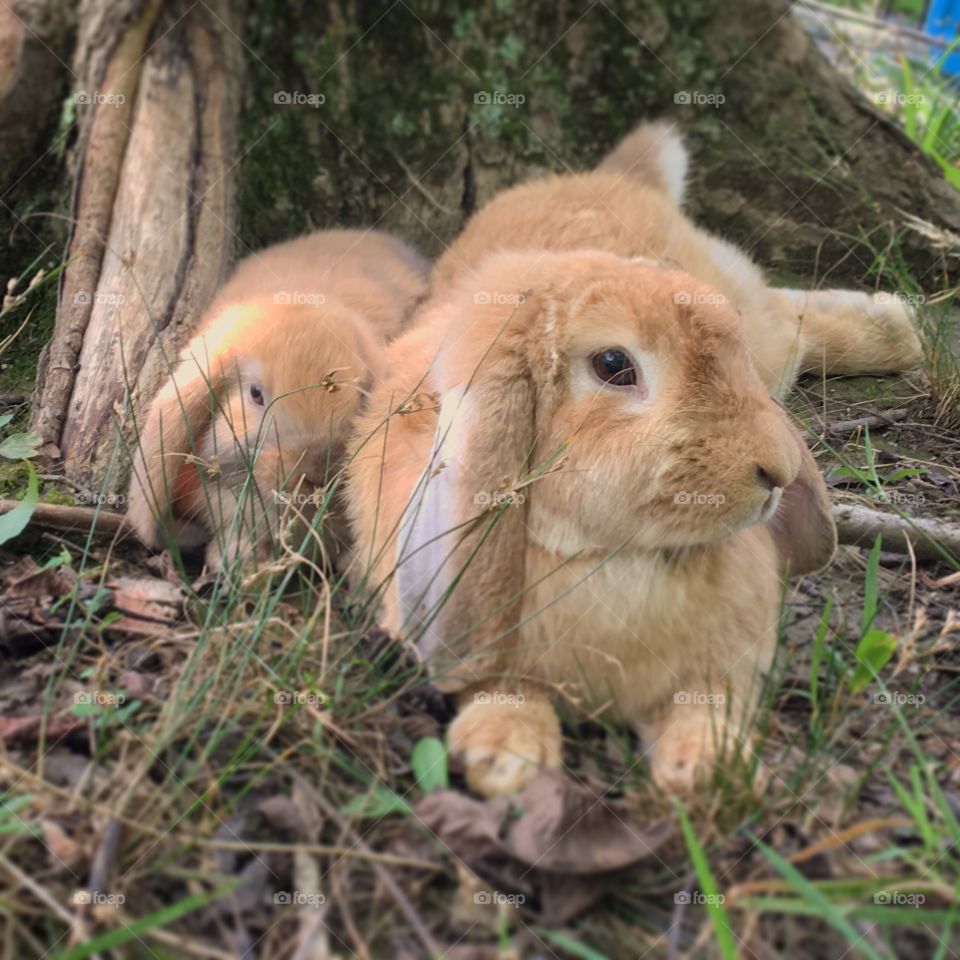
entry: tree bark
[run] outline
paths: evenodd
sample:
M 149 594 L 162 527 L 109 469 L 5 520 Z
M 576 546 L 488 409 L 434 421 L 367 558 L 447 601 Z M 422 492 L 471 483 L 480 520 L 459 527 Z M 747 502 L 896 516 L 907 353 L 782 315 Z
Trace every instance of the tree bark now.
M 135 442 L 134 409 L 153 392 L 181 340 L 183 329 L 192 325 L 226 275 L 232 252 L 233 180 L 241 62 L 238 23 L 229 0 L 195 4 L 149 0 L 131 3 L 119 25 L 113 4 L 95 0 L 85 5 L 78 74 L 88 80 L 78 99 L 90 112 L 81 133 L 75 200 L 76 224 L 70 242 L 54 335 L 41 370 L 35 402 L 33 427 L 47 444 L 46 453 L 62 455 L 67 476 L 98 490 L 116 470 L 116 454 Z
M 64 0 L 0 0 L 0 160 L 0 191 L 5 191 L 17 179 L 23 176 L 38 145 L 38 136 L 42 128 L 37 119 L 47 116 L 55 103 L 67 68 L 63 61 L 69 9 Z

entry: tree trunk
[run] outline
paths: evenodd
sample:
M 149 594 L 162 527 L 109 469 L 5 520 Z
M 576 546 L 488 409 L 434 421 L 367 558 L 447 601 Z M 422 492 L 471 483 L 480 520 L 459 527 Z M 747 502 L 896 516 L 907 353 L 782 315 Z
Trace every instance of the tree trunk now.
M 67 31 L 67 9 L 61 0 L 0 0 L 0 159 L 0 190 L 5 191 L 23 172 L 37 146 L 39 129 L 36 118 L 46 116 L 53 105 L 60 86 L 60 77 L 67 71 L 62 61 Z
M 117 424 L 127 444 L 134 438 L 131 415 L 149 396 L 162 369 L 161 356 L 171 355 L 229 267 L 236 223 L 240 254 L 310 228 L 375 224 L 406 234 L 432 255 L 442 250 L 472 211 L 505 185 L 545 169 L 580 169 L 593 163 L 642 118 L 670 116 L 685 129 L 693 155 L 689 207 L 699 222 L 742 245 L 775 274 L 811 285 L 891 285 L 878 253 L 894 246 L 930 290 L 960 275 L 960 196 L 913 144 L 830 66 L 780 0 L 601 3 L 589 8 L 558 0 L 497 4 L 450 13 L 442 2 L 256 0 L 190 5 L 187 1 L 123 0 L 122 17 L 108 0 L 84 0 L 76 64 L 85 89 L 128 96 L 124 104 L 85 103 L 78 145 L 73 229 L 53 339 L 42 368 L 34 424 L 75 480 L 99 482 L 112 468 Z M 908 214 L 928 223 L 938 241 L 908 227 Z M 241 111 L 239 61 L 246 70 Z
M 98 487 L 116 470 L 116 452 L 136 441 L 131 412 L 141 396 L 151 396 L 182 338 L 225 277 L 232 251 L 233 181 L 241 61 L 237 19 L 228 0 L 196 4 L 133 0 L 120 17 L 113 0 L 92 0 L 83 6 L 77 69 L 83 87 L 74 94 L 83 111 L 74 204 L 75 225 L 69 244 L 54 334 L 43 363 L 35 401 L 33 427 L 48 445 L 46 453 L 63 456 L 66 472 L 75 482 Z

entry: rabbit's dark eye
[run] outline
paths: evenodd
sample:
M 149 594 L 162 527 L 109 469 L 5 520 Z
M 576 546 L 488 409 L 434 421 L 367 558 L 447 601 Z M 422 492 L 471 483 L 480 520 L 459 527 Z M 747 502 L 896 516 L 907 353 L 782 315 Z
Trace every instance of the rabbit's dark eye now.
M 249 390 L 251 399 L 256 405 L 263 406 L 264 402 L 264 396 L 261 387 L 255 384 L 251 384 Z
M 632 360 L 624 351 L 616 348 L 609 348 L 594 355 L 591 361 L 593 371 L 602 382 L 612 386 L 623 387 L 637 385 L 637 372 Z

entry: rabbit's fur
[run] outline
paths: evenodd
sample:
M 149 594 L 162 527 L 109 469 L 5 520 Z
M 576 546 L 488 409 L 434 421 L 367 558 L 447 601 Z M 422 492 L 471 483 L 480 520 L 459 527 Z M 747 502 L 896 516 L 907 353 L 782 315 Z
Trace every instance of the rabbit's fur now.
M 157 548 L 171 539 L 184 546 L 207 543 L 207 562 L 214 567 L 255 550 L 262 557 L 278 532 L 281 516 L 308 520 L 328 483 L 338 472 L 345 442 L 373 375 L 381 374 L 386 342 L 400 332 L 425 289 L 426 263 L 400 240 L 376 231 L 322 231 L 270 247 L 243 260 L 209 307 L 167 381 L 154 399 L 141 430 L 133 466 L 127 518 L 145 543 Z M 326 547 L 335 550 L 337 534 L 329 524 Z
M 416 642 L 440 686 L 458 694 L 461 709 L 449 732 L 450 750 L 464 760 L 469 784 L 487 796 L 520 789 L 540 765 L 561 763 L 560 726 L 550 699 L 569 698 L 588 711 L 624 719 L 646 735 L 654 778 L 669 790 L 686 791 L 739 732 L 774 650 L 783 575 L 822 568 L 834 555 L 835 535 L 826 489 L 812 455 L 776 400 L 804 369 L 848 372 L 902 370 L 918 362 L 919 346 L 906 312 L 896 303 L 875 303 L 864 294 L 783 292 L 767 287 L 759 270 L 739 250 L 695 227 L 679 209 L 686 158 L 678 136 L 666 126 L 648 125 L 629 137 L 596 172 L 550 178 L 509 189 L 477 214 L 433 270 L 430 297 L 411 330 L 388 348 L 386 378 L 376 386 L 351 445 L 347 488 L 357 567 L 382 594 L 385 628 Z M 638 383 L 606 384 L 612 347 L 636 363 Z
M 895 297 L 848 291 L 796 291 L 768 287 L 759 268 L 740 249 L 694 225 L 680 210 L 688 160 L 678 132 L 666 123 L 645 124 L 624 140 L 592 173 L 552 176 L 503 191 L 471 219 L 453 245 L 442 255 L 431 275 L 431 294 L 440 295 L 455 277 L 469 273 L 492 251 L 510 249 L 601 249 L 627 257 L 647 257 L 685 270 L 728 300 L 741 317 L 747 345 L 760 376 L 778 397 L 786 394 L 801 372 L 845 374 L 896 372 L 919 364 L 922 354 L 908 308 Z

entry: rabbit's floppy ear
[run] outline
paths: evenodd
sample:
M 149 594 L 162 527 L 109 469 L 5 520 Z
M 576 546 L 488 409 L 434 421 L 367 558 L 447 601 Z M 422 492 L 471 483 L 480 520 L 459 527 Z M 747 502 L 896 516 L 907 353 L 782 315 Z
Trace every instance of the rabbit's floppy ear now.
M 828 491 L 816 461 L 796 428 L 788 421 L 787 426 L 800 452 L 800 467 L 795 480 L 784 489 L 778 509 L 768 524 L 774 536 L 782 565 L 792 576 L 812 573 L 825 567 L 833 558 L 837 543 L 836 527 L 832 517 Z
M 138 446 L 134 454 L 128 519 L 142 540 L 150 546 L 159 547 L 164 543 L 163 530 L 171 530 L 182 545 L 189 545 L 193 539 L 189 522 L 179 516 L 178 507 L 196 498 L 201 482 L 193 457 L 200 455 L 199 445 L 221 405 L 229 374 L 235 362 L 229 317 L 224 317 L 197 336 L 186 346 L 172 375 L 154 399 L 138 438 Z
M 527 507 L 525 489 L 517 490 L 535 467 L 537 391 L 533 370 L 543 370 L 530 349 L 541 350 L 545 341 L 536 332 L 546 298 L 529 296 L 520 303 L 467 302 L 463 316 L 448 304 L 441 309 L 451 311 L 450 335 L 437 353 L 429 376 L 440 395 L 440 408 L 432 452 L 404 512 L 398 537 L 396 583 L 403 635 L 415 640 L 422 656 L 430 658 L 431 671 L 441 689 L 454 690 L 479 681 L 497 670 L 500 653 L 515 637 L 524 586 Z M 548 336 L 557 336 L 555 320 Z

